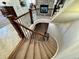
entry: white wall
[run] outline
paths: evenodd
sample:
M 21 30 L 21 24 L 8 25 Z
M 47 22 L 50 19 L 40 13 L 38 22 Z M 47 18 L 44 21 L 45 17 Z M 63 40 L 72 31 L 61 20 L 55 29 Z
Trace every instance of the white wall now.
M 62 39 L 63 43 L 62 48 L 58 54 L 55 58 L 56 59 L 79 59 L 79 20 L 77 21 L 65 23 L 61 23 L 57 24 L 58 29 L 62 32 L 63 36 L 63 41 Z
M 61 12 L 60 12 L 58 16 L 56 16 L 54 21 L 57 22 L 66 22 L 64 21 L 68 22 L 66 21 L 78 20 L 79 19 L 78 15 L 79 17 L 79 0 L 69 0 L 71 1 L 68 0 L 66 3 L 66 5 L 68 5 L 67 8 L 63 8 L 65 9 Z M 68 4 L 70 2 L 73 1 L 69 6 Z M 69 2 L 68 3 L 68 1 L 69 1 Z

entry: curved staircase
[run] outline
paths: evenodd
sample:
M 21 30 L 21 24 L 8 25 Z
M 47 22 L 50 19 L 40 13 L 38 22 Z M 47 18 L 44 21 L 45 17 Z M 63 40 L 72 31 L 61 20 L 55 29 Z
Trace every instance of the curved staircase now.
M 26 32 L 27 34 L 22 36 L 21 39 L 22 37 L 22 39 L 11 54 L 10 55 L 8 58 L 9 59 L 50 59 L 54 56 L 57 51 L 58 48 L 56 40 L 52 38 L 49 34 L 50 33 L 47 33 L 49 23 L 40 23 L 36 24 L 34 30 L 32 30 L 28 28 L 17 22 L 13 21 L 15 23 L 19 25 L 19 29 L 23 29 L 21 30 L 25 29 L 27 30 L 23 32 L 22 31 L 19 33 L 25 33 Z M 28 29 L 28 34 L 27 32 Z M 23 37 L 26 36 L 28 37 Z
M 13 53 L 12 51 L 12 53 L 9 57 L 8 59 L 51 59 L 53 57 L 57 50 L 57 44 L 55 40 L 51 38 L 50 37 L 48 41 L 40 41 L 32 39 L 26 40 L 26 39 L 21 41 L 21 43 L 19 43 L 19 47 L 17 47 L 14 51 Z M 53 45 L 53 43 L 54 43 L 54 44 Z

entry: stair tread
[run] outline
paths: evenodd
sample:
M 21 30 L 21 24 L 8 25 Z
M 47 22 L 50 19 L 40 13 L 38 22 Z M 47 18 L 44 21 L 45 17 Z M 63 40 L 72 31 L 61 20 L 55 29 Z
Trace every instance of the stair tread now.
M 26 58 L 24 59 L 34 59 L 34 40 L 32 40 L 28 49 L 28 52 L 26 54 Z
M 41 24 L 37 24 L 35 28 L 35 31 L 42 32 L 42 33 L 47 32 L 48 24 L 49 23 L 39 23 Z
M 25 41 L 27 42 L 23 42 L 25 43 L 21 46 L 23 47 L 20 47 L 18 52 L 15 58 L 16 59 L 24 59 L 24 57 L 26 53 L 26 51 L 27 51 L 29 46 L 30 40 Z
M 26 40 L 24 39 L 22 39 L 18 44 L 14 50 L 12 52 L 8 58 L 9 59 L 15 59 L 16 56 L 20 49 L 18 48 L 21 48 L 24 43 Z
M 53 49 L 49 44 L 50 43 L 45 42 L 46 46 L 48 47 L 52 54 L 53 56 L 55 52 Z
M 41 59 L 40 48 L 38 44 L 38 42 L 36 42 L 35 45 L 35 58 L 33 59 Z
M 47 42 L 48 45 L 55 51 L 56 51 L 56 49 L 55 45 L 50 42 Z
M 42 58 L 43 59 L 49 59 L 47 55 L 45 50 L 44 49 L 43 45 L 42 45 L 40 41 L 39 46 L 40 44 L 40 50 Z
M 57 45 L 55 40 L 51 38 L 47 41 L 51 44 L 54 45 L 55 48 L 57 48 Z
M 43 42 L 43 46 L 49 58 L 51 58 L 53 55 L 52 54 L 49 50 L 45 43 L 46 42 Z
M 50 24 L 46 23 L 38 23 L 35 27 L 34 31 L 44 34 L 46 31 L 47 33 L 48 25 Z M 32 38 L 39 40 L 43 40 L 43 37 L 40 35 L 36 35 L 38 34 L 33 33 L 31 37 Z

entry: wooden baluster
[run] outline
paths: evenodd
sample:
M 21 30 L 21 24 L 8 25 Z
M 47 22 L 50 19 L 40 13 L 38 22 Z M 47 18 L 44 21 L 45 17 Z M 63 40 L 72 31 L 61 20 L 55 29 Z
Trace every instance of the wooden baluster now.
M 35 11 L 36 9 L 36 5 L 34 5 Z
M 32 9 L 29 9 L 30 16 L 31 22 L 32 25 L 33 23 L 33 18 Z
M 15 22 L 14 23 L 15 17 L 15 16 L 10 15 L 6 18 L 8 18 L 10 22 L 13 26 L 17 32 L 20 37 L 21 38 L 25 38 L 24 34 L 22 30 L 19 25 Z

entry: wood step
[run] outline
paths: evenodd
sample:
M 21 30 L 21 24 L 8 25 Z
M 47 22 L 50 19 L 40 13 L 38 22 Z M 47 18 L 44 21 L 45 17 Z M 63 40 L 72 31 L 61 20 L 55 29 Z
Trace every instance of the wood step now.
M 53 45 L 54 45 L 55 48 L 57 48 L 57 44 L 55 40 L 51 38 L 49 38 L 48 42 Z
M 57 50 L 57 46 L 56 48 L 51 42 L 47 42 L 47 43 L 55 52 Z
M 41 41 L 40 43 L 39 41 L 40 49 L 42 59 L 49 59 L 44 48 Z
M 40 23 L 36 24 L 34 31 L 44 34 L 47 32 L 48 26 L 50 24 L 46 23 Z M 35 34 L 34 32 L 31 37 L 33 39 L 39 40 L 40 42 L 40 40 L 43 41 L 43 36 Z
M 53 55 L 52 54 L 46 45 L 44 41 L 43 43 L 43 46 L 49 58 L 51 58 Z
M 48 23 L 38 23 L 35 27 L 34 31 L 35 29 L 35 31 L 44 33 L 47 32 L 48 27 Z
M 26 40 L 27 39 L 22 39 L 17 45 L 16 47 L 9 56 L 8 59 L 14 59 L 19 50 L 19 48 L 23 45 Z
M 25 59 L 34 59 L 34 44 L 35 46 L 34 40 L 31 40 L 30 47 L 29 45 L 28 52 L 27 51 L 26 55 Z
M 50 43 L 45 42 L 46 45 L 52 54 L 53 56 L 55 52 L 53 49 L 49 44 Z
M 39 43 L 38 40 L 35 44 L 35 54 L 34 59 L 41 59 L 40 48 L 38 44 Z
M 15 57 L 15 59 L 24 59 L 26 53 L 28 49 L 30 44 L 30 40 L 26 40 L 28 41 L 25 41 L 23 45 L 21 46 L 23 47 L 20 47 L 18 52 Z

